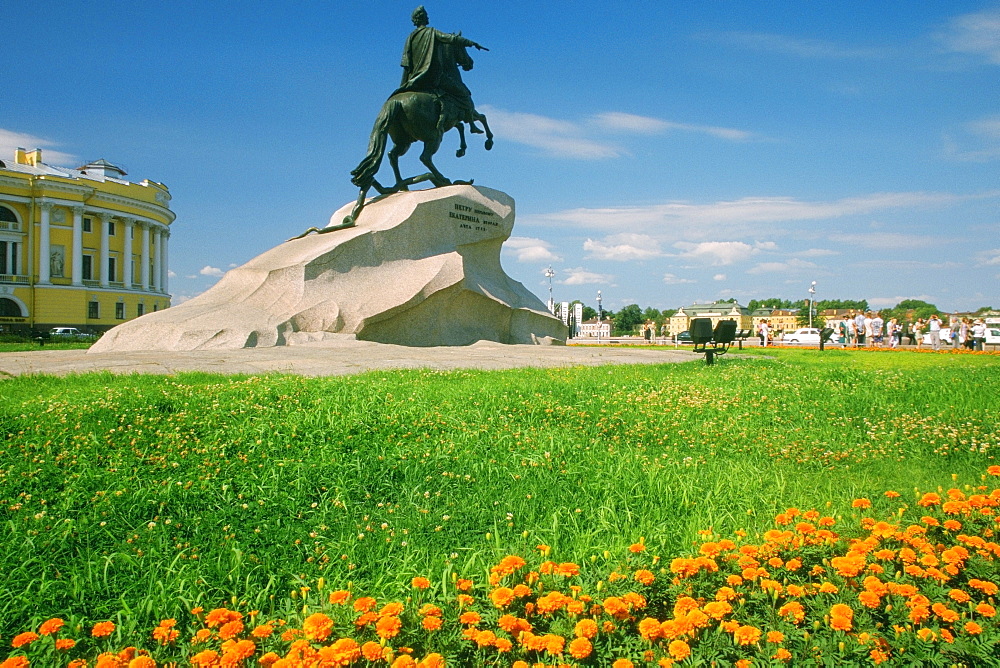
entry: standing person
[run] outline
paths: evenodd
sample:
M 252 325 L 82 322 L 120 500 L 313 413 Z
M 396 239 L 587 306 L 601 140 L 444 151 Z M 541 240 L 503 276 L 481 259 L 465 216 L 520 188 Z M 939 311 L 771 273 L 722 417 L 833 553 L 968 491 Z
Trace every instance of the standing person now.
M 928 321 L 928 328 L 930 335 L 932 349 L 936 351 L 940 350 L 941 340 L 941 322 L 937 315 L 938 314 L 933 314 Z
M 986 326 L 983 320 L 977 319 L 972 328 L 972 333 L 974 344 L 973 350 L 984 351 L 986 334 Z
M 958 338 L 956 339 L 957 345 L 961 345 L 963 347 L 968 348 L 968 346 L 970 331 L 968 318 L 961 318 L 958 324 Z
M 883 342 L 883 328 L 884 322 L 879 313 L 877 311 L 872 319 L 873 343 L 875 347 L 881 347 Z
M 865 314 L 863 325 L 865 340 L 867 347 L 874 347 L 874 342 L 873 319 L 870 312 Z
M 856 348 L 865 345 L 865 313 L 860 310 L 854 318 L 856 338 Z
M 839 324 L 839 337 L 842 348 L 846 348 L 850 341 L 849 328 L 848 330 L 847 320 L 842 320 Z
M 886 328 L 886 334 L 889 339 L 889 346 L 893 349 L 899 345 L 901 341 L 901 331 L 896 318 L 891 318 Z
M 759 330 L 760 335 L 761 339 L 761 343 L 762 347 L 766 347 L 768 345 L 769 333 L 769 322 L 765 320 L 760 323 Z
M 923 340 L 923 333 L 925 328 L 925 324 L 922 319 L 918 319 L 913 326 L 913 335 L 916 342 L 916 346 L 918 350 L 921 348 Z

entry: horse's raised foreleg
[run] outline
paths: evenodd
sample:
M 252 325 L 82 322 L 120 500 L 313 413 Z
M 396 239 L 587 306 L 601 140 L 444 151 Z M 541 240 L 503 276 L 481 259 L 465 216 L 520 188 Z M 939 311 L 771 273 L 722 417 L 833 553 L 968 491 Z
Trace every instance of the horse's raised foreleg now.
M 491 150 L 494 143 L 494 136 L 488 124 L 486 116 L 475 110 L 473 112 L 473 118 L 481 122 L 484 126 L 487 138 L 485 144 L 485 150 Z
M 463 124 L 460 121 L 456 126 L 460 136 L 460 147 L 458 151 L 456 151 L 456 157 L 461 158 L 466 154 L 467 146 Z

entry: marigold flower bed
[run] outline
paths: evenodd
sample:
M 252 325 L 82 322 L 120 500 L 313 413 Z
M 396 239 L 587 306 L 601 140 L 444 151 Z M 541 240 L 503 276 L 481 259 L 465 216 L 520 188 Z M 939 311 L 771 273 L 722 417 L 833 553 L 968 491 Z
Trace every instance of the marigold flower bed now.
M 649 553 L 642 538 L 625 553 L 582 564 L 555 561 L 548 546 L 538 545 L 538 554 L 506 556 L 487 573 L 438 582 L 418 574 L 412 580 L 412 594 L 402 601 L 382 601 L 348 589 L 330 590 L 322 580 L 291 595 L 296 611 L 285 619 L 263 619 L 258 612 L 221 607 L 207 612 L 197 607 L 186 620 L 165 619 L 145 637 L 122 637 L 110 620 L 67 623 L 56 617 L 7 641 L 12 651 L 0 667 L 45 666 L 146 668 L 152 666 L 271 666 L 275 668 L 364 665 L 417 666 L 539 666 L 738 665 L 922 664 L 931 661 L 970 666 L 996 663 L 1000 631 L 997 616 L 1000 546 L 994 539 L 999 521 L 1000 489 L 986 484 L 916 493 L 910 504 L 892 489 L 876 500 L 857 498 L 850 505 L 863 516 L 846 519 L 791 507 L 775 517 L 775 527 L 753 542 L 740 534 L 727 539 L 706 532 L 695 553 L 667 560 Z M 988 476 L 1000 476 L 1000 466 L 990 466 Z

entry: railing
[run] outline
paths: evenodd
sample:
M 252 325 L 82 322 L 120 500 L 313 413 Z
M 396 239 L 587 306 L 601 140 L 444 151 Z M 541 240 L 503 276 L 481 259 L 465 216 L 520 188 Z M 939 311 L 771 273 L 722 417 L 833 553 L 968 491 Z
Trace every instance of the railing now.
M 100 287 L 100 281 L 98 280 L 86 279 L 82 279 L 82 284 L 88 287 Z
M 0 274 L 0 283 L 17 284 L 21 285 L 25 285 L 29 284 L 29 277 L 16 275 Z
M 15 222 L 5 221 L 0 221 L 0 230 L 20 231 L 20 227 L 19 223 Z

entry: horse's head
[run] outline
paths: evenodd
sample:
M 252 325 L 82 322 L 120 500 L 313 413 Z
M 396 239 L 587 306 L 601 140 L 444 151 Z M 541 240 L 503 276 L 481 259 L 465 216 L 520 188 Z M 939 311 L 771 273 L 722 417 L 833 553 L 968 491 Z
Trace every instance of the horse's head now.
M 459 46 L 455 44 L 450 45 L 451 53 L 455 63 L 465 71 L 473 70 L 474 62 L 466 47 Z

